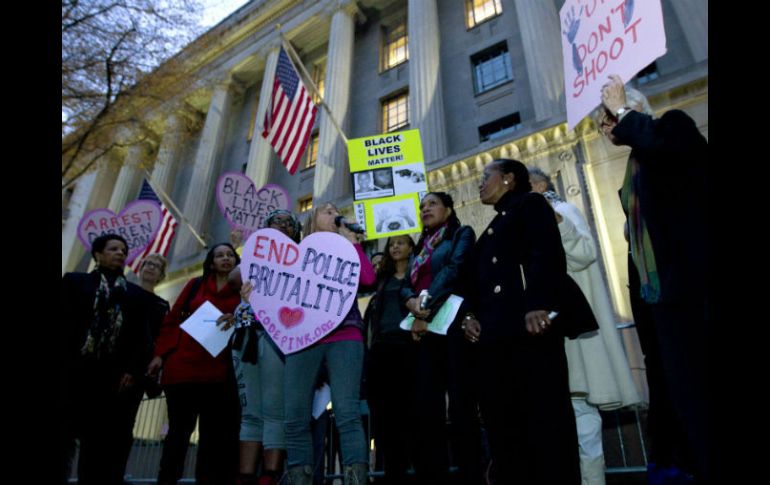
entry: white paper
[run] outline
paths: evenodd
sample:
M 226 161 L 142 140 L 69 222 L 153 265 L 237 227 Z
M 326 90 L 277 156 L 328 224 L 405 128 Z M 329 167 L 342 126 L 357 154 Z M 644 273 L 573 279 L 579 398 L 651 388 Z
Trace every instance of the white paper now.
M 312 406 L 312 415 L 314 419 L 318 419 L 318 418 L 324 411 L 328 405 L 331 401 L 330 386 L 325 382 L 322 387 L 316 390 L 314 394 Z
M 213 357 L 217 357 L 227 345 L 234 328 L 232 327 L 225 331 L 220 330 L 222 327 L 217 325 L 216 320 L 223 314 L 211 302 L 205 301 L 180 327 L 205 348 Z
M 463 298 L 456 295 L 450 295 L 441 307 L 432 320 L 428 325 L 428 331 L 446 336 L 449 326 L 452 324 L 463 301 Z M 400 328 L 410 331 L 415 317 L 410 313 L 400 324 Z

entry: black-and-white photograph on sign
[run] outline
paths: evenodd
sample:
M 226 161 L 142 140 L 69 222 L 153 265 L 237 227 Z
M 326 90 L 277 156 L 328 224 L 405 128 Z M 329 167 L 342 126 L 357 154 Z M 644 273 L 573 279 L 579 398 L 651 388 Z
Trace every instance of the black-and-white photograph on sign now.
M 390 167 L 360 172 L 352 174 L 354 185 L 354 200 L 370 199 L 393 196 L 395 194 L 394 189 L 393 173 Z
M 416 227 L 415 214 L 415 199 L 411 198 L 385 202 L 378 204 L 373 204 L 373 209 L 376 232 L 392 232 L 406 230 Z
M 395 191 L 398 194 L 427 191 L 427 183 L 423 163 L 414 163 L 416 164 L 404 165 L 393 167 L 393 175 Z

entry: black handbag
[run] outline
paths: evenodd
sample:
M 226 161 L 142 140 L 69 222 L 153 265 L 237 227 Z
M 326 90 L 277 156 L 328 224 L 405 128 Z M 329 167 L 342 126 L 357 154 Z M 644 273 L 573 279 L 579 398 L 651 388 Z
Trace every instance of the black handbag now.
M 558 298 L 559 302 L 556 310 L 559 314 L 553 319 L 553 326 L 564 335 L 570 339 L 576 339 L 582 334 L 593 331 L 598 329 L 598 324 L 591 308 L 581 289 L 577 284 L 569 275 L 565 275 L 558 293 Z

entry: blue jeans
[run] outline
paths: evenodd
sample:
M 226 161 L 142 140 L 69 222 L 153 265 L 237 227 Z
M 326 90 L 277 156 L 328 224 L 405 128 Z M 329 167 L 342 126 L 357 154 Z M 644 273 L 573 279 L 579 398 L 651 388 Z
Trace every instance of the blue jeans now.
M 234 349 L 233 354 L 234 368 L 238 384 L 241 407 L 241 421 L 240 440 L 262 442 L 265 449 L 285 449 L 284 422 L 284 364 L 278 349 L 264 332 L 258 332 L 257 355 L 257 365 L 241 361 L 242 352 Z M 246 339 L 253 337 L 248 333 Z M 244 341 L 244 349 L 248 342 Z
M 331 343 L 315 345 L 286 357 L 285 378 L 285 409 L 286 413 L 285 432 L 289 467 L 304 465 L 313 465 L 313 452 L 310 427 L 312 401 L 317 377 L 322 364 L 326 362 L 330 382 L 332 403 L 337 427 L 339 434 L 343 464 L 368 463 L 367 454 L 367 445 L 361 420 L 360 401 L 360 385 L 363 362 L 363 343 L 359 341 L 340 341 Z

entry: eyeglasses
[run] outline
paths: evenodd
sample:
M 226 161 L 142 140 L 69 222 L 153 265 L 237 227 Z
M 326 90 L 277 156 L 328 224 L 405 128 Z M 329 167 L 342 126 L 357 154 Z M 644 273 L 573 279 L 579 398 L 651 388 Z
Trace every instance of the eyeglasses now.
M 285 226 L 289 227 L 293 226 L 293 222 L 290 218 L 280 219 L 276 218 L 276 219 L 271 220 L 270 225 Z
M 484 170 L 486 171 L 482 172 L 481 183 L 482 185 L 486 184 L 491 177 L 495 174 L 498 173 L 498 170 Z
M 145 261 L 143 264 L 143 266 L 148 266 L 146 267 L 154 268 L 162 271 L 163 265 L 152 261 Z

